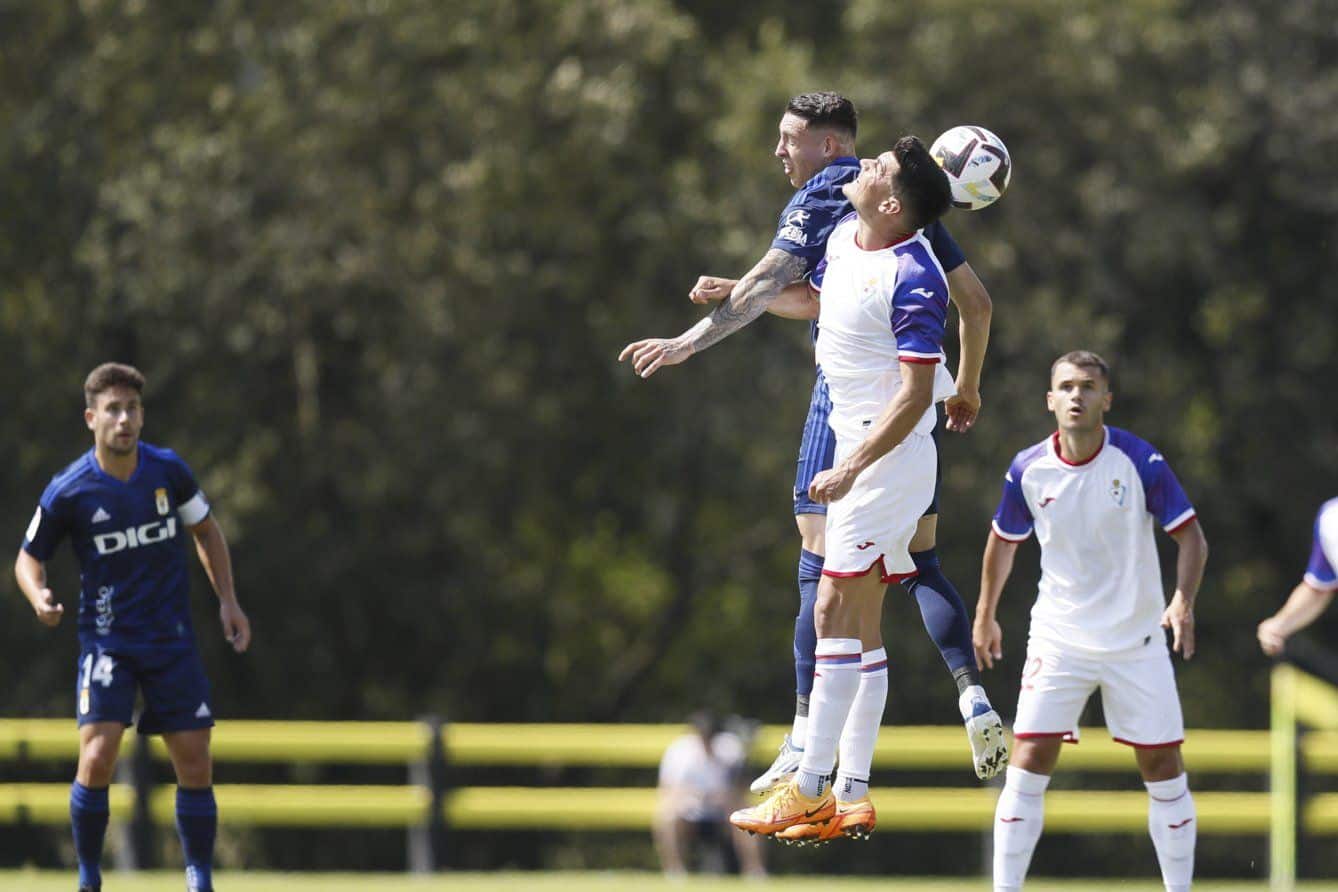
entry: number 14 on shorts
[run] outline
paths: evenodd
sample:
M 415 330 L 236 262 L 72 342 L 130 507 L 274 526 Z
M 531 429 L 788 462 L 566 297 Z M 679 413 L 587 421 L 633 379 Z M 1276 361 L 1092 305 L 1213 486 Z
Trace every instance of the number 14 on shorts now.
M 92 683 L 99 683 L 105 688 L 112 684 L 115 662 L 109 655 L 100 653 L 96 655 L 91 653 L 84 656 L 79 698 L 79 711 L 81 715 L 88 713 L 90 708 L 90 695 L 89 690 Z

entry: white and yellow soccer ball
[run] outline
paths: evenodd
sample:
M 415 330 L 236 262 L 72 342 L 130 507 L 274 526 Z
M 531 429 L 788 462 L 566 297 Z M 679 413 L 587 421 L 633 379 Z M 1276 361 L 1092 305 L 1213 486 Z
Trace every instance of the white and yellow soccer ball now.
M 1004 193 L 1009 183 L 1012 168 L 1010 156 L 1004 143 L 994 133 L 976 125 L 959 125 L 948 130 L 938 137 L 931 146 L 930 153 L 948 175 L 955 207 L 970 210 L 979 210 L 996 202 Z

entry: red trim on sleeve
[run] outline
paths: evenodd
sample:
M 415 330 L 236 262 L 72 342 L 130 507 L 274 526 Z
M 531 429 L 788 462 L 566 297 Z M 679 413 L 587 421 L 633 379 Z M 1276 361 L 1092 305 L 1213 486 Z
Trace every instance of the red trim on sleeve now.
M 935 365 L 940 363 L 941 359 L 937 357 L 931 358 L 926 358 L 899 356 L 899 361 L 903 363 Z
M 1192 513 L 1192 514 L 1176 526 L 1165 530 L 1169 534 L 1173 534 L 1187 527 L 1191 523 L 1197 520 L 1197 513 Z

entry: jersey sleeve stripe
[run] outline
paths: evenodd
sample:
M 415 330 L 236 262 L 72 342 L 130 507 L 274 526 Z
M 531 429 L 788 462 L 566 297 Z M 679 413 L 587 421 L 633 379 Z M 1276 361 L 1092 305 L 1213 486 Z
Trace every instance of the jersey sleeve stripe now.
M 178 508 L 178 515 L 185 525 L 192 526 L 199 523 L 205 519 L 209 513 L 210 507 L 202 491 L 197 491 L 193 497 Z
M 1327 592 L 1338 591 L 1338 578 L 1327 580 L 1323 580 L 1312 572 L 1306 572 L 1303 577 L 1305 584 L 1316 590 L 1323 592 Z
M 942 360 L 938 355 L 930 355 L 909 353 L 905 351 L 899 351 L 899 361 L 914 364 L 923 364 L 936 365 Z
M 1193 508 L 1189 508 L 1163 527 L 1167 533 L 1174 533 L 1185 527 L 1196 518 L 1196 512 Z
M 999 538 L 1008 542 L 1015 543 L 1024 541 L 1031 535 L 1032 529 L 1020 534 L 1011 533 L 1003 530 L 997 521 L 992 521 L 991 527 L 994 534 Z

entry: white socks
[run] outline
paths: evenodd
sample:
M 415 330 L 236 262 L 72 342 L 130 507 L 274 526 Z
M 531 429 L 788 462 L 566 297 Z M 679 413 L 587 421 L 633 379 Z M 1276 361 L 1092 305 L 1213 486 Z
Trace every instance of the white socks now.
M 1022 887 L 1032 855 L 1042 830 L 1044 813 L 1044 793 L 1050 781 L 1049 777 L 1009 765 L 1006 775 L 1006 782 L 996 807 L 994 831 L 994 892 L 1018 892 Z M 1185 773 L 1173 779 L 1157 782 L 1144 782 L 1149 794 L 1149 830 L 1156 852 L 1167 892 L 1189 892 L 1192 880 L 1197 826 L 1197 816 Z
M 800 790 L 806 796 L 815 797 L 823 794 L 826 779 L 835 766 L 839 739 L 860 684 L 861 644 L 858 638 L 819 638 L 815 649 L 816 663 L 814 686 L 811 696 L 807 739 L 797 779 Z
M 809 718 L 806 714 L 805 716 L 795 715 L 790 736 L 791 743 L 794 748 L 803 750 L 806 741 Z
M 993 876 L 995 892 L 1016 892 L 1022 888 L 1031 858 L 1042 831 L 1044 814 L 1044 793 L 1050 781 L 1050 777 L 1012 766 L 1006 768 L 1006 782 L 997 802 L 994 827 L 994 847 Z
M 874 749 L 885 710 L 888 691 L 887 655 L 884 647 L 861 654 L 859 684 L 840 738 L 840 768 L 835 786 L 836 797 L 841 801 L 852 802 L 866 797 Z
M 1187 774 L 1182 774 L 1169 780 L 1156 782 L 1144 782 L 1149 794 L 1148 823 L 1166 889 L 1170 892 L 1188 892 L 1192 881 L 1197 828 L 1196 809 L 1187 784 Z

